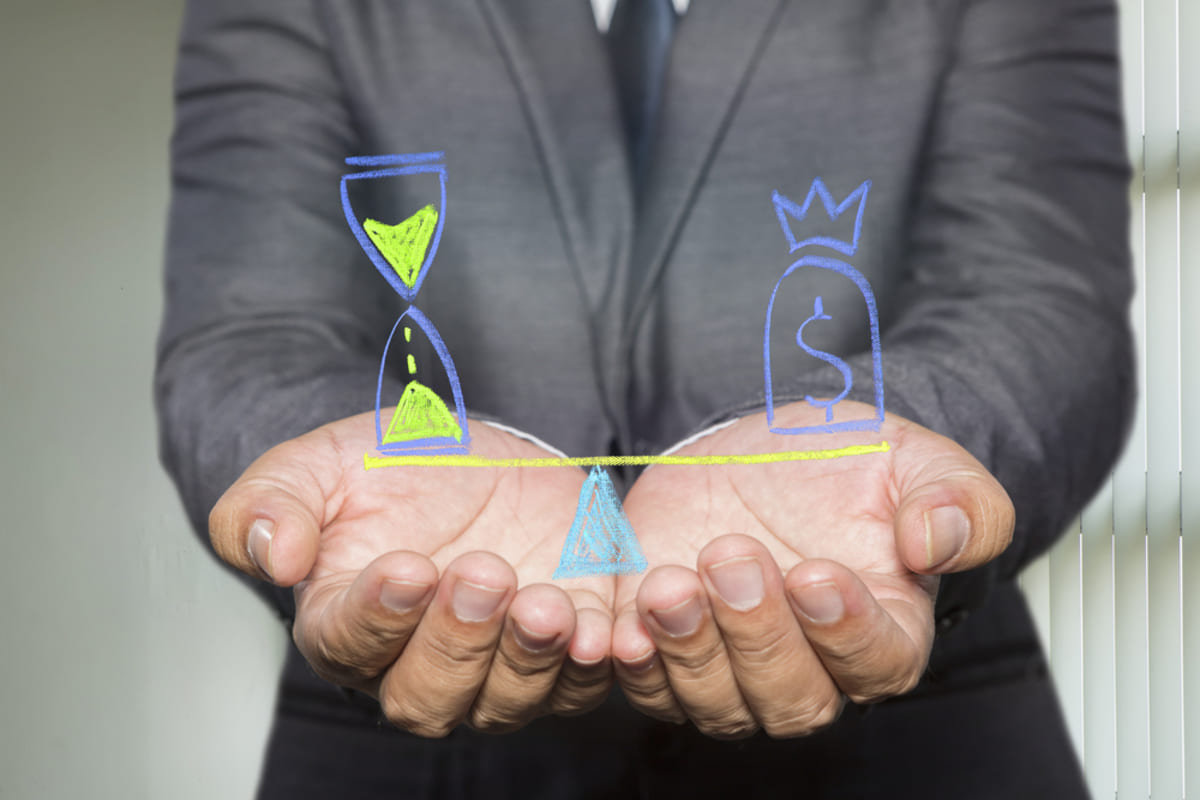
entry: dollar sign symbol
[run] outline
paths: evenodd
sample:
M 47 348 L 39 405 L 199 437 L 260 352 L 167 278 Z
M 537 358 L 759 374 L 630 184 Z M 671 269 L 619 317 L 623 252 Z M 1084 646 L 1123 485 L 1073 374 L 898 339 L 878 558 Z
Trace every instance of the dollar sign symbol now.
M 822 297 L 817 295 L 814 304 L 814 314 L 801 325 L 797 331 L 796 342 L 806 353 L 831 365 L 841 373 L 844 383 L 844 387 L 841 393 L 831 400 L 825 401 L 818 400 L 809 395 L 805 395 L 805 400 L 812 406 L 825 409 L 826 422 L 832 422 L 833 407 L 849 393 L 853 383 L 852 371 L 844 361 L 829 353 L 814 349 L 804 342 L 803 333 L 805 326 L 816 320 L 832 320 L 832 318 L 824 313 Z

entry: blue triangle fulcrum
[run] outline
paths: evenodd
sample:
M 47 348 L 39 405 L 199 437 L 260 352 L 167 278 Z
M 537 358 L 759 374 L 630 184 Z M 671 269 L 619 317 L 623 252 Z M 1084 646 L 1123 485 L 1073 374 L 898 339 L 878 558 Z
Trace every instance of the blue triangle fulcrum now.
M 634 574 L 646 570 L 647 563 L 610 478 L 605 470 L 597 466 L 592 469 L 582 487 L 575 517 L 565 543 L 558 567 L 553 575 L 554 579 L 609 574 Z

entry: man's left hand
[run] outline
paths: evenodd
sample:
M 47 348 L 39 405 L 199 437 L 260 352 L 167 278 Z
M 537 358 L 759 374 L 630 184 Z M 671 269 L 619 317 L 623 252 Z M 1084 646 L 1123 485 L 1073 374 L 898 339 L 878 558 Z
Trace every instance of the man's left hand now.
M 762 729 L 776 738 L 806 735 L 834 722 L 845 700 L 871 702 L 912 690 L 925 670 L 934 637 L 934 603 L 939 575 L 969 569 L 995 559 L 1011 541 L 1015 513 L 1006 492 L 980 463 L 952 440 L 891 414 L 878 434 L 853 433 L 788 436 L 770 433 L 763 413 L 742 419 L 685 447 L 681 456 L 829 448 L 889 441 L 888 452 L 757 465 L 651 467 L 632 487 L 624 505 L 653 570 L 618 580 L 613 646 L 619 679 L 631 704 L 653 717 L 676 721 L 692 720 L 701 732 L 720 738 L 738 738 Z M 824 412 L 803 402 L 777 409 L 776 424 L 791 427 L 823 423 Z M 837 410 L 865 417 L 874 409 L 844 401 Z

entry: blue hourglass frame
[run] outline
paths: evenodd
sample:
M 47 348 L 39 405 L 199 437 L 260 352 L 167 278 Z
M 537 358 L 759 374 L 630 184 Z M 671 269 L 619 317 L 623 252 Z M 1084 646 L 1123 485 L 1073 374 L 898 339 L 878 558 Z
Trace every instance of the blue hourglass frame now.
M 443 152 L 350 157 L 344 160 L 348 166 L 372 168 L 367 170 L 343 175 L 340 184 L 341 199 L 346 220 L 363 250 L 390 286 L 410 305 L 397 320 L 390 333 L 381 360 L 376 392 L 375 419 L 378 452 L 384 455 L 430 455 L 467 453 L 470 441 L 468 423 L 459 380 L 453 361 L 443 340 L 433 323 L 413 304 L 437 252 L 444 224 L 446 203 L 446 169 Z M 385 442 L 381 418 L 382 394 L 388 355 L 397 332 L 403 328 L 406 320 L 416 325 L 425 335 L 439 358 L 450 385 L 460 437 L 448 436 L 425 436 L 398 442 Z M 432 173 L 438 177 L 440 192 L 438 215 L 435 230 L 423 261 L 411 285 L 406 284 L 373 242 L 352 207 L 349 192 L 349 181 L 399 177 Z

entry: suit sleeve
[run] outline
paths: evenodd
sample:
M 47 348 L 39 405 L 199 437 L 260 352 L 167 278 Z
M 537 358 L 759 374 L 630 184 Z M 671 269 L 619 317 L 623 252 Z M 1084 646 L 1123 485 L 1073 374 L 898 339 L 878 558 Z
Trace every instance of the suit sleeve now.
M 1017 511 L 1015 539 L 1009 550 L 986 568 L 944 579 L 937 607 L 942 620 L 980 606 L 995 581 L 1013 579 L 1023 566 L 1048 548 L 1098 488 L 1117 458 L 1132 414 L 1135 382 L 1127 307 L 1132 293 L 1127 206 L 1128 169 L 1120 107 L 1115 8 L 1106 0 L 976 0 L 964 4 L 953 56 L 928 133 L 925 158 L 914 189 L 907 278 L 898 297 L 887 300 L 898 312 L 882 337 L 886 408 L 958 441 L 987 466 L 1009 492 Z M 871 386 L 871 361 L 866 356 L 854 359 L 857 386 Z M 842 386 L 817 387 L 835 396 Z
M 308 2 L 282 4 L 253 0 L 208 0 L 187 4 L 176 78 L 176 126 L 172 143 L 172 190 L 166 258 L 165 315 L 159 338 L 155 386 L 162 460 L 175 481 L 193 526 L 207 543 L 207 514 L 217 499 L 253 459 L 272 446 L 332 420 L 370 409 L 378 373 L 379 331 L 388 331 L 387 309 L 371 270 L 363 269 L 342 217 L 338 189 L 343 157 L 357 152 L 356 137 L 315 11 Z M 291 592 L 255 586 L 271 593 L 285 616 L 291 614 Z

